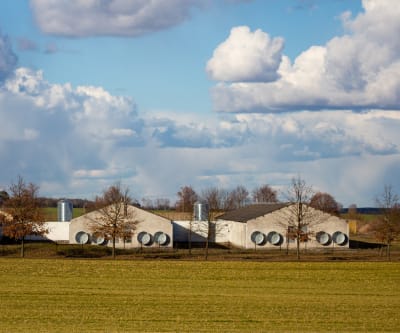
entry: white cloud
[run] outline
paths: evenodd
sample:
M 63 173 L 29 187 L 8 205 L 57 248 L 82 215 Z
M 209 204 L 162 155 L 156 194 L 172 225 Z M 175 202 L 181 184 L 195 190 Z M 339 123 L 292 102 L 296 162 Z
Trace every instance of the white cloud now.
M 400 33 L 400 7 L 391 0 L 369 0 L 363 2 L 365 11 L 354 18 L 348 13 L 342 17 L 348 33 L 342 36 L 333 38 L 324 46 L 312 46 L 297 57 L 292 64 L 287 56 L 282 57 L 278 71 L 279 77 L 276 81 L 268 82 L 261 80 L 250 82 L 245 78 L 254 76 L 253 68 L 247 66 L 246 61 L 238 61 L 235 72 L 240 74 L 241 82 L 219 83 L 212 91 L 215 110 L 229 112 L 272 112 L 290 110 L 333 109 L 366 109 L 375 108 L 400 110 L 400 39 L 393 37 Z M 219 53 L 218 62 L 220 72 L 228 71 L 233 67 L 227 54 Z M 213 77 L 220 81 L 225 81 L 223 75 Z M 251 36 L 244 34 L 242 39 L 246 38 L 250 44 Z M 265 75 L 270 75 L 269 71 L 265 69 Z M 247 41 L 241 41 L 244 46 Z M 250 63 L 251 58 L 247 57 Z
M 137 144 L 138 139 L 135 133 L 140 132 L 141 125 L 138 121 L 133 101 L 127 97 L 114 96 L 103 89 L 94 87 L 82 87 L 74 88 L 69 84 L 60 85 L 50 83 L 45 80 L 41 71 L 35 71 L 25 68 L 18 68 L 4 83 L 0 88 L 0 155 L 4 176 L 15 174 L 24 174 L 28 173 L 37 177 L 44 174 L 47 186 L 51 187 L 51 183 L 62 183 L 66 189 L 66 183 L 72 181 L 76 170 L 104 169 L 113 175 L 117 174 L 111 166 L 113 149 L 118 146 Z
M 135 196 L 169 197 L 173 201 L 180 186 L 191 185 L 198 190 L 210 186 L 230 188 L 242 183 L 250 190 L 262 183 L 269 183 L 278 188 L 284 188 L 290 181 L 291 175 L 302 174 L 309 183 L 334 194 L 345 204 L 355 202 L 361 205 L 367 191 L 375 194 L 377 186 L 398 170 L 399 142 L 400 112 L 373 110 L 362 113 L 354 113 L 349 111 L 264 114 L 225 114 L 211 119 L 193 116 L 188 113 L 179 118 L 176 113 L 157 111 L 140 117 L 131 99 L 113 95 L 101 87 L 61 85 L 51 83 L 45 80 L 42 72 L 19 67 L 0 88 L 0 159 L 2 163 L 1 185 L 5 185 L 19 174 L 40 185 L 42 195 L 92 197 L 117 179 L 131 187 Z M 371 185 L 363 184 L 371 169 L 375 175 Z M 346 182 L 348 187 L 364 191 L 359 193 L 346 190 Z
M 103 1 L 85 0 L 53 1 L 55 0 L 30 0 L 37 23 L 42 31 L 49 34 L 76 37 L 107 35 L 116 36 L 138 36 L 172 27 L 182 22 L 188 18 L 193 7 L 201 6 L 208 0 L 154 0 L 150 1 L 146 0 L 107 0 Z
M 253 32 L 246 26 L 232 28 L 230 35 L 227 40 L 220 44 L 214 52 L 213 57 L 208 61 L 206 69 L 210 77 L 215 80 L 226 81 L 266 81 L 264 82 L 274 81 L 279 77 L 277 72 L 281 59 L 281 52 L 284 46 L 283 39 L 279 38 L 270 39 L 269 35 L 259 30 Z

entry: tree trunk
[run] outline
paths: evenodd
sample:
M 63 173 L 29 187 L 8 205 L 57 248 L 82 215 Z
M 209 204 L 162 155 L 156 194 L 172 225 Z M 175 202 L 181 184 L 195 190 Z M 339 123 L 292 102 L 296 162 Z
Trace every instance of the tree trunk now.
M 205 260 L 208 260 L 208 256 L 209 242 L 208 237 L 207 237 L 205 249 Z
M 24 241 L 24 237 L 22 237 L 21 246 L 21 258 L 24 258 L 24 254 L 25 250 L 24 245 L 25 245 Z
M 188 242 L 188 248 L 189 256 L 191 256 L 192 252 L 192 221 L 190 221 L 189 224 L 189 232 L 188 239 L 189 237 Z
M 297 235 L 296 240 L 296 246 L 297 260 L 300 260 L 300 237 L 301 236 Z
M 289 233 L 287 233 L 286 240 L 286 255 L 290 254 L 289 253 Z
M 207 221 L 207 232 L 205 248 L 205 260 L 208 260 L 208 251 L 209 247 L 210 231 L 210 221 Z
M 116 256 L 115 253 L 115 243 L 116 241 L 115 237 L 116 239 L 115 235 L 113 235 L 112 242 L 112 257 L 114 260 Z

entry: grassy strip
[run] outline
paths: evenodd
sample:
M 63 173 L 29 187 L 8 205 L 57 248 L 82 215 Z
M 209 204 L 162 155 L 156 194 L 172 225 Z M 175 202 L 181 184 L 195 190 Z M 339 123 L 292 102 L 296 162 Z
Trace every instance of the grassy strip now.
M 43 213 L 46 221 L 58 221 L 58 212 L 57 207 L 46 207 L 44 208 L 43 209 Z M 84 208 L 74 208 L 73 211 L 73 218 L 75 218 L 85 214 L 85 212 Z
M 30 258 L 42 259 L 69 258 L 100 258 L 109 259 L 111 254 L 111 248 L 102 246 L 54 243 L 48 242 L 33 242 L 25 244 L 25 257 Z M 353 249 L 347 249 L 331 247 L 317 250 L 309 250 L 301 249 L 301 261 L 387 261 L 386 253 L 384 248 L 366 249 L 359 248 Z M 220 260 L 231 261 L 236 260 L 244 261 L 296 261 L 296 251 L 291 249 L 287 255 L 286 249 L 270 249 L 266 250 L 258 249 L 247 250 L 241 249 L 226 249 L 210 248 L 208 252 L 208 259 L 211 261 Z M 191 260 L 203 260 L 205 255 L 205 250 L 202 248 L 193 248 L 190 254 L 188 249 L 166 248 L 145 248 L 117 249 L 117 255 L 119 259 L 125 259 L 136 260 L 140 259 Z M 0 257 L 16 258 L 20 256 L 20 244 L 0 244 Z M 391 261 L 400 262 L 400 244 L 394 244 L 392 248 Z
M 339 263 L 297 263 L 239 262 L 147 261 L 122 261 L 27 259 L 0 259 L 0 312 L 0 332 L 214 332 L 398 332 L 400 321 L 398 314 L 400 306 L 400 263 L 367 263 L 363 262 Z

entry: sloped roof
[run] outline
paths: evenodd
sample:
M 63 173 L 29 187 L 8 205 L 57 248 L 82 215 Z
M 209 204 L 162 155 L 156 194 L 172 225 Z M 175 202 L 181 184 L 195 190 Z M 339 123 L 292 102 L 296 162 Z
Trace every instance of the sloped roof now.
M 166 217 L 152 212 L 144 209 L 135 205 L 127 205 L 129 211 L 133 211 L 135 214 L 135 218 L 140 219 L 147 215 L 147 216 L 151 216 L 156 217 L 165 221 L 171 223 L 171 219 L 169 219 Z M 70 221 L 72 222 L 87 219 L 92 219 L 100 214 L 100 210 L 102 209 L 97 209 L 75 218 Z
M 268 214 L 285 207 L 289 205 L 286 203 L 275 203 L 271 204 L 255 204 L 227 212 L 219 217 L 219 219 L 227 220 L 231 221 L 242 222 L 244 223 L 252 219 Z

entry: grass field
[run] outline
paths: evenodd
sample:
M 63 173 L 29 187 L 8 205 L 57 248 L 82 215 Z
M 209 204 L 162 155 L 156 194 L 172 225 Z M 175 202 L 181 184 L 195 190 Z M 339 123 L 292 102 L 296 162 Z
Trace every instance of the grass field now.
M 178 261 L 84 260 L 0 258 L 0 332 L 400 332 L 400 264 L 379 262 L 306 262 Z
M 58 219 L 58 214 L 57 207 L 45 207 L 47 208 L 43 208 L 43 212 L 45 219 L 45 221 L 57 221 Z M 79 217 L 85 213 L 85 210 L 82 208 L 74 208 L 73 211 L 73 218 Z

